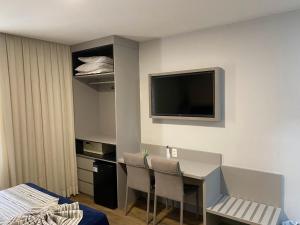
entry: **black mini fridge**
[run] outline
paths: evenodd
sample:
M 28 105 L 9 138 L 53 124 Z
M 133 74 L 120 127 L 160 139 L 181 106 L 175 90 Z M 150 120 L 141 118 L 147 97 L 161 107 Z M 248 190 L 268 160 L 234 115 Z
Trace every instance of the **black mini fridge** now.
M 116 163 L 98 160 L 96 161 L 95 161 L 93 166 L 94 176 L 94 199 L 95 203 L 109 208 L 113 209 L 117 208 L 117 182 Z

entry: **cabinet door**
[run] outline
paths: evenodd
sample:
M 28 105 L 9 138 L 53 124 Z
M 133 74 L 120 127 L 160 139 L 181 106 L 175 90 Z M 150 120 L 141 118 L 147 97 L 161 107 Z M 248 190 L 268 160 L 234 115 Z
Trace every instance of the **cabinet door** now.
M 93 172 L 77 168 L 79 169 L 77 169 L 78 173 L 78 180 L 83 181 L 88 183 L 93 184 Z
M 93 164 L 94 160 L 78 156 L 77 157 L 77 167 L 81 169 L 84 169 L 89 171 L 93 171 Z
M 97 165 L 98 169 L 98 171 L 94 173 L 94 196 L 95 202 L 101 205 L 111 208 L 116 208 L 117 206 L 117 185 L 116 168 L 116 164 L 112 163 L 107 163 L 103 164 L 99 164 Z
M 79 192 L 92 196 L 94 196 L 94 189 L 93 184 L 87 183 L 83 181 L 80 181 L 79 179 L 78 184 L 79 188 Z

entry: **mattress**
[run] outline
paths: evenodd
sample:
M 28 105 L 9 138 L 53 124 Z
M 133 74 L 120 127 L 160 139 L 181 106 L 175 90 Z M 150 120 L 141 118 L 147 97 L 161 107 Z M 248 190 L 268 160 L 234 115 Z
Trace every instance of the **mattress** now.
M 84 205 L 80 204 L 80 208 L 83 212 L 83 218 L 79 224 L 80 225 L 109 225 L 109 223 L 105 214 L 94 209 L 88 207 Z M 59 198 L 59 204 L 63 204 L 65 203 L 69 204 L 73 202 L 67 198 L 63 197 L 51 192 L 36 185 L 31 183 L 27 183 L 27 185 L 33 188 L 49 195 L 55 197 Z

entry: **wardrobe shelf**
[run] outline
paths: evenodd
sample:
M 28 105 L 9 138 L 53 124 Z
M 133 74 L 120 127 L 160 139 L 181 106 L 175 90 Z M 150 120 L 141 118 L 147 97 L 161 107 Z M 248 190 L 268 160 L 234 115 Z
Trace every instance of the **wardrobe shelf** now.
M 106 84 L 113 84 L 116 82 L 112 81 L 101 81 L 99 82 L 92 82 L 88 84 L 93 85 Z
M 80 75 L 74 76 L 74 78 L 82 82 L 90 85 L 101 84 L 113 84 L 114 82 L 114 72 L 109 72 L 111 73 L 102 73 L 96 74 Z
M 75 77 L 90 77 L 101 76 L 105 76 L 114 75 L 114 72 L 108 72 L 104 73 L 96 73 L 92 74 L 78 75 L 76 76 L 75 74 Z
M 80 135 L 76 135 L 76 139 L 82 140 L 85 141 L 97 142 L 107 144 L 116 145 L 116 137 L 109 136 L 105 135 L 97 134 L 99 135 L 90 135 L 86 136 Z

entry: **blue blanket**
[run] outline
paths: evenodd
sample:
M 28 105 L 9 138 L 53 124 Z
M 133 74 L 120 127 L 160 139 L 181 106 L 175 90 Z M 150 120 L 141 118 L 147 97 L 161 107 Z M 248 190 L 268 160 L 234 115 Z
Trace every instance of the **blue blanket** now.
M 83 218 L 79 225 L 109 225 L 109 223 L 105 214 L 96 210 L 80 204 L 80 209 L 83 210 Z M 59 198 L 59 204 L 63 204 L 65 203 L 69 204 L 73 202 L 67 198 L 60 196 L 54 193 L 48 191 L 36 185 L 31 183 L 27 183 L 27 185 L 40 191 L 49 195 Z

